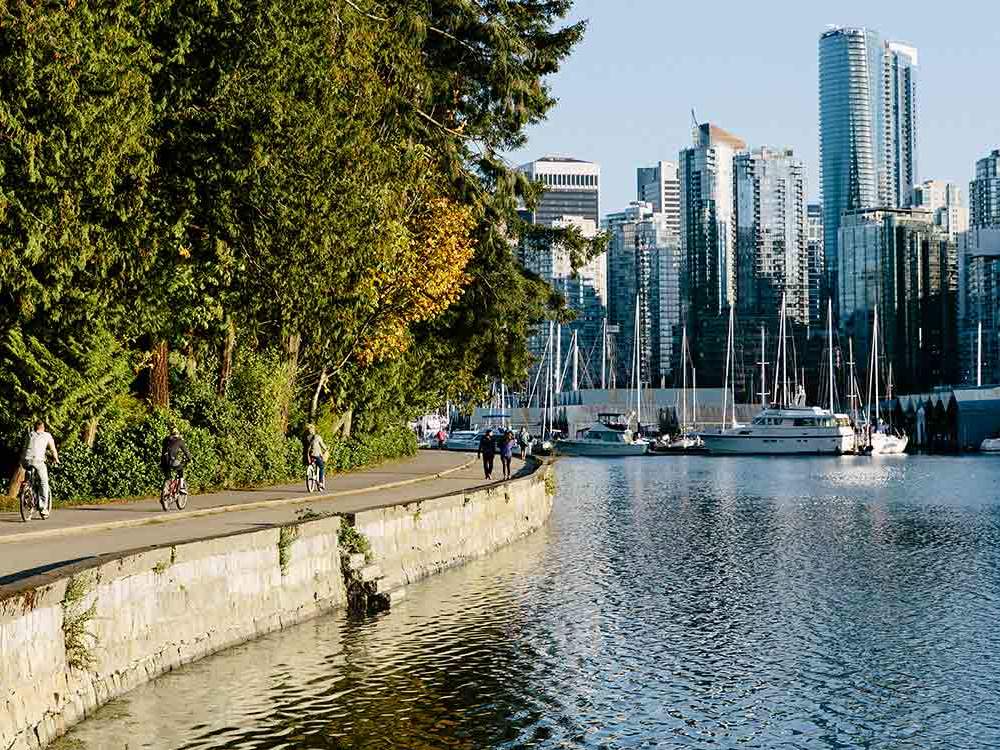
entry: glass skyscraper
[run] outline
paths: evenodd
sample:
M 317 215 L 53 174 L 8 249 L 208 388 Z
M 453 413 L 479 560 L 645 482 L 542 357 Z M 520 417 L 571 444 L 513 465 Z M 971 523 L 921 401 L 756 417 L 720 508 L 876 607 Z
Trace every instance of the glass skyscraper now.
M 739 153 L 734 160 L 735 183 L 735 221 L 737 229 L 737 310 L 742 315 L 760 315 L 780 309 L 783 294 L 786 300 L 788 317 L 803 324 L 809 322 L 809 281 L 805 205 L 805 167 L 790 149 L 759 148 L 750 153 Z
M 878 32 L 870 29 L 842 27 L 829 30 L 819 38 L 819 98 L 821 183 L 824 211 L 824 245 L 829 286 L 836 306 L 839 299 L 839 256 L 838 233 L 844 213 L 876 208 L 897 208 L 909 205 L 912 190 L 917 180 L 917 116 L 916 111 L 917 51 L 914 47 L 896 42 L 883 42 Z

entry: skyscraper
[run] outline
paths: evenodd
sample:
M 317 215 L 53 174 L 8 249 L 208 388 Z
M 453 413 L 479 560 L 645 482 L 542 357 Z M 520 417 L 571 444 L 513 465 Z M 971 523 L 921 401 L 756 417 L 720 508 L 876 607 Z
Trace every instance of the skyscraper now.
M 546 188 L 536 209 L 528 215 L 528 220 L 538 225 L 551 226 L 554 220 L 567 216 L 578 216 L 590 219 L 598 225 L 600 221 L 600 166 L 595 163 L 568 157 L 546 156 L 521 166 L 520 170 L 533 180 L 541 181 Z
M 957 373 L 956 323 L 957 257 L 955 240 L 933 224 L 931 212 L 919 209 L 890 208 L 858 211 L 844 215 L 840 230 L 841 294 L 840 307 L 844 332 L 853 339 L 857 362 L 864 363 L 870 349 L 875 305 L 879 308 L 881 352 L 886 358 L 883 366 L 892 365 L 897 392 L 910 392 L 953 382 Z M 867 365 L 861 364 L 859 372 L 867 371 Z M 879 377 L 886 378 L 887 368 Z
M 681 282 L 682 318 L 692 329 L 692 355 L 697 367 L 705 360 L 721 363 L 724 352 L 717 351 L 716 337 L 701 329 L 711 325 L 736 300 L 736 225 L 733 217 L 734 203 L 733 159 L 736 154 L 746 149 L 746 142 L 714 125 L 704 122 L 693 129 L 693 146 L 679 153 L 681 258 L 684 265 Z M 704 373 L 714 372 L 714 364 L 709 366 Z M 720 374 L 711 384 L 722 379 Z
M 640 360 L 642 379 L 645 384 L 659 385 L 673 379 L 674 340 L 680 321 L 679 285 L 680 281 L 680 253 L 677 235 L 670 227 L 666 213 L 653 211 L 651 202 L 633 202 L 626 210 L 608 215 L 604 227 L 609 235 L 608 264 L 609 322 L 615 331 L 615 364 L 617 383 L 629 383 L 632 376 L 631 353 L 635 344 L 635 319 L 637 302 L 642 342 Z
M 987 156 L 977 161 L 974 180 L 970 182 L 970 226 L 975 227 L 1000 226 L 1000 150 L 994 150 Z
M 912 189 L 917 179 L 916 48 L 897 42 L 883 43 L 878 32 L 869 29 L 841 27 L 828 30 L 819 39 L 819 108 L 821 183 L 824 212 L 824 244 L 828 281 L 836 306 L 839 299 L 837 274 L 839 267 L 837 238 L 843 213 L 879 207 L 894 208 L 908 205 Z
M 581 268 L 573 270 L 567 249 L 547 242 L 525 239 L 518 250 L 522 264 L 546 281 L 564 296 L 567 306 L 576 313 L 576 319 L 562 327 L 558 350 L 567 355 L 574 332 L 581 352 L 589 352 L 599 340 L 607 305 L 606 254 L 599 255 Z M 525 218 L 532 223 L 554 228 L 576 227 L 584 237 L 595 237 L 599 219 L 600 166 L 594 163 L 572 158 L 547 156 L 519 167 L 529 178 L 542 182 L 546 189 L 534 211 L 524 211 Z M 533 333 L 528 346 L 538 362 L 542 359 L 549 329 L 544 326 Z M 589 376 L 585 366 L 582 385 L 594 386 L 593 378 Z
M 969 212 L 963 201 L 962 190 L 956 184 L 937 180 L 927 180 L 922 183 L 914 186 L 911 203 L 912 207 L 931 211 L 934 223 L 952 237 L 968 229 L 969 221 Z
M 890 41 L 885 43 L 884 62 L 884 94 L 886 101 L 883 122 L 886 132 L 885 138 L 886 162 L 884 173 L 886 177 L 888 194 L 883 194 L 881 204 L 900 208 L 909 205 L 911 194 L 917 178 L 917 122 L 916 101 L 918 52 L 915 47 L 898 42 Z
M 1000 150 L 993 150 L 989 155 L 976 162 L 975 175 L 969 186 L 970 210 L 968 231 L 959 235 L 959 296 L 960 342 L 963 382 L 975 384 L 981 374 L 983 383 L 1000 383 Z
M 823 215 L 823 207 L 819 204 L 808 204 L 806 211 L 806 224 L 808 264 L 810 324 L 815 326 L 820 324 L 825 313 L 827 294 L 825 282 L 825 270 Z
M 756 316 L 773 312 L 780 307 L 784 294 L 788 317 L 803 324 L 809 322 L 809 285 L 805 206 L 805 168 L 801 160 L 795 158 L 791 149 L 776 150 L 764 147 L 735 156 L 735 221 L 737 229 L 737 309 L 743 315 Z
M 650 203 L 654 213 L 665 213 L 668 226 L 674 231 L 679 233 L 679 216 L 680 206 L 678 168 L 676 163 L 668 161 L 659 161 L 654 166 L 637 168 L 637 201 Z

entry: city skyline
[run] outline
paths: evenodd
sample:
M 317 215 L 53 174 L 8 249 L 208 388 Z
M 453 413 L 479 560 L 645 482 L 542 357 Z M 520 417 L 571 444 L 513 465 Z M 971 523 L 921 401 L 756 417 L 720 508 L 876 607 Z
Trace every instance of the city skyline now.
M 792 148 L 806 165 L 807 199 L 812 203 L 820 199 L 817 39 L 832 25 L 857 26 L 878 30 L 884 38 L 911 44 L 920 51 L 920 153 L 917 180 L 938 179 L 964 186 L 974 177 L 969 165 L 994 146 L 997 105 L 972 90 L 977 70 L 990 62 L 1000 31 L 977 24 L 971 11 L 930 19 L 918 18 L 900 2 L 874 8 L 853 1 L 841 5 L 833 16 L 827 11 L 780 3 L 782 23 L 753 27 L 755 34 L 746 34 L 747 26 L 735 23 L 712 27 L 714 56 L 696 35 L 672 35 L 669 43 L 655 55 L 620 54 L 622 34 L 632 34 L 637 50 L 649 48 L 644 42 L 654 28 L 679 28 L 695 11 L 682 7 L 664 9 L 651 2 L 640 3 L 633 13 L 621 14 L 595 0 L 580 0 L 574 16 L 592 21 L 577 55 L 550 82 L 553 94 L 560 100 L 546 121 L 528 130 L 527 145 L 509 157 L 520 164 L 547 154 L 567 155 L 600 163 L 602 170 L 602 213 L 617 210 L 635 199 L 635 168 L 664 160 L 676 161 L 679 150 L 689 145 L 693 107 L 699 121 L 723 122 L 755 147 Z M 665 81 L 661 95 L 650 94 L 652 81 Z M 733 69 L 748 85 L 734 85 Z M 768 89 L 782 96 L 762 96 Z M 648 22 L 636 25 L 640 13 Z

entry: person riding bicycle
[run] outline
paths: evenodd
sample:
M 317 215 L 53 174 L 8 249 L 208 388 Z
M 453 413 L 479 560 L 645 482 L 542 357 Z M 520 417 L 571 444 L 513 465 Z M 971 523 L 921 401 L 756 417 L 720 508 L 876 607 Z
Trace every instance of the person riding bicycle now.
M 161 468 L 166 480 L 170 480 L 175 473 L 179 477 L 182 489 L 186 487 L 185 483 L 184 470 L 187 463 L 191 461 L 191 456 L 177 427 L 173 426 L 168 435 L 163 441 L 161 455 Z
M 325 457 L 328 449 L 321 435 L 317 432 L 314 423 L 307 425 L 307 432 L 305 440 L 307 462 L 314 462 L 318 469 L 318 475 L 319 489 L 325 490 Z
M 45 422 L 37 421 L 34 431 L 30 432 L 26 444 L 22 457 L 22 464 L 25 468 L 32 467 L 36 472 L 41 490 L 39 501 L 39 508 L 40 514 L 43 519 L 47 518 L 51 510 L 51 495 L 46 460 L 48 453 L 51 452 L 54 460 L 54 465 L 59 465 L 59 458 L 55 443 L 51 434 L 45 430 Z

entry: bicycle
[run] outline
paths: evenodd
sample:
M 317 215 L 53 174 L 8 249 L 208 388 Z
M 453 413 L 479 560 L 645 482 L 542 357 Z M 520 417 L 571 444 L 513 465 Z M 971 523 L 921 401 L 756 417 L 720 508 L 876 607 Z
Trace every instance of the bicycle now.
M 41 492 L 39 485 L 37 468 L 29 464 L 25 469 L 25 475 L 18 494 L 20 514 L 23 522 L 29 522 L 34 516 L 36 510 L 42 518 L 42 509 L 40 504 Z
M 187 504 L 188 496 L 188 491 L 182 476 L 171 476 L 165 480 L 160 496 L 160 500 L 161 506 L 164 511 L 169 511 L 172 503 L 178 510 L 184 510 Z
M 306 473 L 306 484 L 307 492 L 312 493 L 319 490 L 320 485 L 319 478 L 319 468 L 313 456 L 310 455 Z

